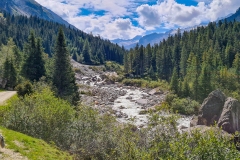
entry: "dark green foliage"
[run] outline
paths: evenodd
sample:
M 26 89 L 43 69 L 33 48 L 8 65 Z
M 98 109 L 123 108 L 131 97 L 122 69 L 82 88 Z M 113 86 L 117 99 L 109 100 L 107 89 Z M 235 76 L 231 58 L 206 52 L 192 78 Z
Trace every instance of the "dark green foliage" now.
M 62 98 L 67 100 L 72 104 L 76 105 L 79 100 L 79 96 L 78 89 L 77 85 L 75 81 L 75 75 L 70 62 L 70 56 L 67 50 L 66 42 L 65 41 L 65 37 L 62 29 L 60 28 L 57 38 L 55 49 L 54 59 L 53 74 L 53 84 L 56 88 L 57 95 Z
M 11 106 L 10 111 L 7 115 L 7 119 L 4 124 L 9 128 L 29 135 L 34 137 L 43 139 L 49 142 L 52 141 L 59 145 L 59 143 L 63 140 L 61 132 L 63 132 L 66 128 L 69 123 L 68 123 L 72 118 L 73 113 L 73 109 L 66 101 L 59 99 L 55 97 L 53 92 L 51 91 L 49 87 L 45 87 L 44 89 L 38 92 L 34 93 L 30 95 L 26 95 L 20 99 L 16 99 L 11 102 Z
M 185 78 L 182 85 L 181 91 L 181 95 L 179 96 L 184 97 L 189 97 L 190 95 L 190 89 L 189 84 L 187 80 L 187 78 Z
M 26 81 L 25 82 L 17 85 L 15 89 L 17 92 L 18 96 L 23 97 L 27 95 L 31 95 L 29 94 L 33 93 L 33 87 L 31 83 L 32 82 Z
M 179 86 L 178 82 L 179 83 L 178 79 L 177 70 L 178 69 L 174 68 L 172 77 L 171 78 L 170 89 L 174 91 L 176 93 L 178 93 L 179 89 L 178 84 Z
M 33 32 L 31 32 L 28 42 L 25 47 L 25 53 L 26 59 L 23 65 L 22 72 L 24 77 L 28 79 L 33 82 L 34 80 L 38 81 L 42 76 L 45 76 L 46 71 L 45 69 L 43 57 L 43 53 L 42 48 L 41 41 L 38 37 L 37 42 L 36 41 L 35 36 Z
M 124 62 L 129 64 L 123 64 L 131 70 L 127 72 L 130 73 L 137 77 L 149 77 L 154 78 L 153 74 L 156 75 L 156 79 L 161 79 L 166 80 L 171 84 L 171 88 L 181 97 L 189 96 L 195 100 L 202 101 L 208 93 L 215 89 L 225 90 L 229 93 L 238 92 L 240 78 L 240 67 L 238 66 L 239 62 L 239 55 L 237 54 L 240 50 L 239 44 L 240 38 L 240 22 L 232 22 L 224 21 L 219 24 L 212 22 L 205 27 L 201 26 L 187 32 L 180 33 L 180 29 L 176 35 L 171 35 L 158 44 L 153 45 L 152 47 L 149 45 L 143 48 L 138 45 L 133 49 L 129 51 L 129 60 Z M 143 70 L 144 68 L 144 74 L 142 74 L 142 67 L 141 60 L 144 59 Z M 141 56 L 142 49 L 144 52 L 144 56 Z M 150 67 L 149 64 L 152 65 L 151 72 L 149 71 Z M 175 80 L 179 79 L 179 83 Z
M 88 40 L 91 51 L 92 57 L 92 64 L 104 64 L 105 61 L 114 61 L 123 64 L 123 57 L 125 49 L 115 44 L 113 44 L 108 40 L 103 39 L 98 36 L 94 36 L 90 34 L 87 34 L 82 31 L 53 22 L 46 21 L 34 16 L 28 18 L 25 16 L 12 16 L 7 13 L 3 12 L 5 20 L 2 20 L 5 22 L 0 23 L 0 44 L 7 44 L 8 39 L 11 37 L 19 49 L 22 50 L 24 49 L 24 42 L 28 41 L 28 36 L 31 30 L 33 30 L 37 37 L 41 37 L 44 50 L 45 54 L 46 53 L 51 57 L 54 52 L 54 45 L 56 42 L 56 37 L 58 30 L 61 26 L 66 37 L 66 42 L 70 52 L 70 55 L 74 55 L 74 53 L 80 56 L 83 50 L 84 42 Z
M 76 159 L 81 159 L 85 160 L 92 159 L 130 159 L 134 160 L 172 159 L 182 159 L 186 160 L 199 159 L 235 159 L 240 156 L 229 136 L 223 134 L 221 130 L 214 128 L 206 128 L 206 131 L 193 130 L 185 133 L 179 134 L 177 127 L 177 117 L 173 116 L 162 116 L 158 113 L 152 114 L 149 120 L 149 128 L 139 129 L 132 125 L 123 124 L 119 127 L 113 117 L 109 115 L 99 115 L 98 112 L 89 107 L 80 106 L 76 112 L 70 105 L 64 101 L 55 97 L 48 87 L 22 99 L 15 99 L 9 102 L 8 108 L 8 112 L 4 114 L 4 125 L 7 127 L 35 137 L 40 138 L 48 142 L 56 144 L 60 148 L 64 150 L 71 151 L 72 154 L 76 154 Z M 186 105 L 190 106 L 193 102 L 186 102 L 186 100 L 179 100 L 176 105 Z
M 200 106 L 201 105 L 197 102 L 188 98 L 182 98 L 184 99 L 176 98 L 174 99 L 173 99 L 170 105 L 171 109 L 173 109 L 173 111 L 181 114 L 187 115 L 191 115 L 196 114 L 197 116 Z
M 6 82 L 5 88 L 9 88 L 13 89 L 16 86 L 17 82 L 17 73 L 13 63 L 13 62 L 12 58 L 10 61 L 8 57 L 7 57 L 4 63 L 4 69 L 3 67 L 4 74 L 3 72 L 3 77 Z
M 76 53 L 74 53 L 72 57 L 73 60 L 78 61 L 78 58 Z
M 237 75 L 237 80 L 239 84 L 240 82 L 240 55 L 238 52 L 235 56 L 234 63 L 233 61 L 233 66 L 235 70 L 235 74 Z
M 83 62 L 86 64 L 91 64 L 92 62 L 92 57 L 91 59 L 92 56 L 89 44 L 88 40 L 87 39 L 84 43 L 83 51 L 82 52 L 83 58 Z
M 211 73 L 210 68 L 207 64 L 203 64 L 202 70 L 199 78 L 199 93 L 200 99 L 201 101 L 205 99 L 212 90 L 211 79 Z

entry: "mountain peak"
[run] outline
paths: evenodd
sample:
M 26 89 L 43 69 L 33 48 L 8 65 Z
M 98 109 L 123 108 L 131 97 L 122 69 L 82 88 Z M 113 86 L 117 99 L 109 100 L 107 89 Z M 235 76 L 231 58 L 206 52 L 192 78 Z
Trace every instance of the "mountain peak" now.
M 17 15 L 32 16 L 36 16 L 43 19 L 50 21 L 58 22 L 59 23 L 67 26 L 71 25 L 66 21 L 64 20 L 59 16 L 50 10 L 42 6 L 34 0 L 1 0 L 0 3 L 0 9 L 4 9 L 3 10 L 12 14 Z

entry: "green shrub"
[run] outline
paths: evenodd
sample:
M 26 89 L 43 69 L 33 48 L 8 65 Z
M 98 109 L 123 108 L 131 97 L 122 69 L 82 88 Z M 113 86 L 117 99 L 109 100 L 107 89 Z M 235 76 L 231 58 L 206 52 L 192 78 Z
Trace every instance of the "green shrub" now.
M 171 108 L 172 108 L 174 112 L 177 112 L 181 114 L 187 115 L 198 114 L 198 112 L 200 105 L 197 101 L 192 100 L 188 98 L 182 98 L 184 99 L 176 98 L 174 99 L 173 100 L 171 104 Z
M 107 61 L 105 64 L 105 69 L 108 71 L 117 72 L 118 74 L 123 73 L 123 66 L 115 62 Z
M 165 101 L 170 105 L 171 105 L 172 101 L 177 98 L 179 97 L 175 94 L 171 93 L 170 93 L 166 96 L 166 100 Z
M 17 94 L 21 97 L 24 97 L 26 95 L 30 95 L 33 91 L 33 87 L 30 81 L 25 81 L 25 82 L 20 84 L 15 87 L 15 90 L 17 90 Z
M 26 96 L 22 99 L 16 99 L 10 103 L 10 110 L 5 117 L 4 125 L 9 128 L 32 136 L 37 138 L 41 138 L 47 141 L 53 141 L 59 145 L 62 140 L 62 133 L 66 128 L 71 121 L 74 112 L 72 107 L 66 102 L 55 97 L 53 93 L 50 88 L 46 88 L 40 92 L 30 95 Z
M 124 84 L 128 86 L 132 86 L 146 88 L 155 88 L 160 87 L 160 89 L 165 90 L 169 89 L 168 88 L 168 83 L 165 81 L 160 80 L 158 81 L 151 81 L 143 79 L 125 79 L 121 82 Z

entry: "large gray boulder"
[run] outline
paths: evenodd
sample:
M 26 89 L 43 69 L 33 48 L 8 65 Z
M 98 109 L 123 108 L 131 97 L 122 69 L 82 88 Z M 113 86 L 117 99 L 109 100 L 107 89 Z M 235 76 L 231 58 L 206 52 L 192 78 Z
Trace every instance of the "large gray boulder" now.
M 204 125 L 208 126 L 213 125 L 218 122 L 219 119 L 221 115 L 225 101 L 226 98 L 224 94 L 219 90 L 214 90 L 216 91 L 211 92 L 207 98 L 204 101 L 200 109 L 198 119 L 197 125 Z
M 240 131 L 240 102 L 235 99 L 230 97 L 229 99 L 228 97 L 224 105 L 224 107 L 222 113 L 218 122 L 218 126 L 229 133 L 234 133 L 236 131 Z

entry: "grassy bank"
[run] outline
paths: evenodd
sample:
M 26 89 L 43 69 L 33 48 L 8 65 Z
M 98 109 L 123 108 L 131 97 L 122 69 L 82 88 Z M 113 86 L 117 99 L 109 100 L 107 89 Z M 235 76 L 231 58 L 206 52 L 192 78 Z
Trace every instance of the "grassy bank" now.
M 5 139 L 6 148 L 9 149 L 13 150 L 13 152 L 18 153 L 24 157 L 26 157 L 31 160 L 31 159 L 38 160 L 57 160 L 55 159 L 62 160 L 70 160 L 74 158 L 69 154 L 69 153 L 58 150 L 54 145 L 50 145 L 43 141 L 23 134 L 21 133 L 6 129 L 7 128 L 0 127 L 0 134 L 1 132 Z M 8 155 L 3 152 L 0 153 L 1 154 L 3 154 L 3 159 L 8 157 L 10 155 Z

